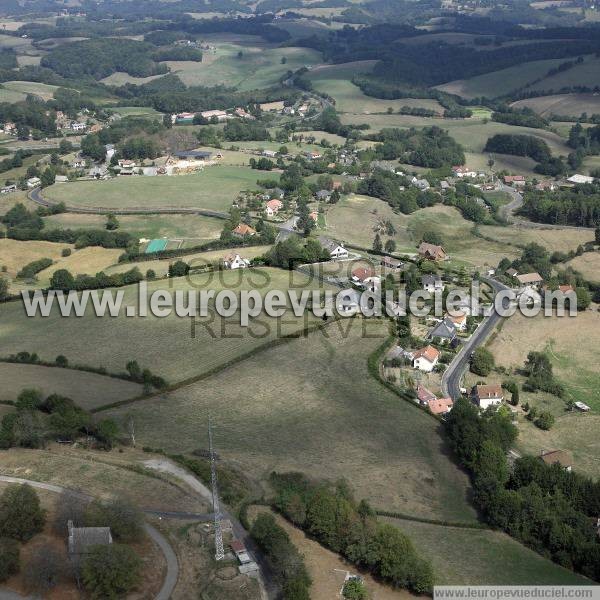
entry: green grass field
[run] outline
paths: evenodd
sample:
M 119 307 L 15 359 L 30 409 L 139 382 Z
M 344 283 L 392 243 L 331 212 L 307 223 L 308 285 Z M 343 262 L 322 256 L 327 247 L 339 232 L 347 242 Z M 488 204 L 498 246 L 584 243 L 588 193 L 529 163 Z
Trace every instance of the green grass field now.
M 593 56 L 586 56 L 583 63 L 576 65 L 572 68 L 556 74 L 532 85 L 530 89 L 534 90 L 549 91 L 558 91 L 564 87 L 586 86 L 592 88 L 600 84 L 600 58 Z
M 228 210 L 239 192 L 246 189 L 256 189 L 256 180 L 261 176 L 257 171 L 240 167 L 212 166 L 197 174 L 189 175 L 154 177 L 119 177 L 105 181 L 85 181 L 54 185 L 44 190 L 44 194 L 51 200 L 58 202 L 62 201 L 71 206 L 98 207 L 110 209 L 127 208 L 173 208 L 190 207 L 224 211 Z
M 173 239 L 182 239 L 186 242 L 199 244 L 219 237 L 224 222 L 219 219 L 197 215 L 120 215 L 118 219 L 119 223 L 119 230 L 128 232 L 137 238 L 156 238 L 167 237 Z M 71 213 L 64 213 L 44 218 L 46 228 L 101 229 L 105 227 L 106 217 L 102 215 L 90 215 Z
M 396 113 L 403 106 L 426 108 L 442 114 L 444 109 L 436 100 L 426 99 L 414 99 L 410 98 L 394 100 L 385 100 L 367 96 L 355 85 L 350 80 L 343 78 L 348 75 L 345 65 L 327 65 L 311 71 L 309 76 L 316 90 L 330 94 L 336 101 L 336 109 L 340 112 L 358 114 L 385 113 L 390 106 Z M 363 69 L 367 72 L 372 68 L 371 61 L 363 61 L 358 63 L 357 70 Z
M 428 524 L 392 519 L 385 520 L 402 530 L 408 535 L 419 552 L 430 559 L 433 565 L 436 584 L 443 585 L 581 585 L 591 584 L 591 581 L 559 566 L 544 558 L 501 532 L 486 530 L 472 530 L 442 527 Z
M 419 128 L 434 125 L 446 130 L 464 147 L 467 152 L 481 154 L 489 137 L 499 133 L 528 135 L 537 137 L 546 141 L 554 154 L 567 155 L 570 151 L 566 145 L 565 140 L 555 133 L 544 130 L 514 126 L 490 121 L 486 123 L 479 119 L 475 118 L 456 120 L 446 120 L 399 115 L 372 115 L 368 119 L 372 132 L 392 127 L 405 128 L 414 127 Z M 363 115 L 344 114 L 341 118 L 344 124 L 360 124 L 366 122 Z
M 130 107 L 124 106 L 113 107 L 107 106 L 107 110 L 109 110 L 109 112 L 113 112 L 122 116 L 122 117 L 133 116 L 147 116 L 151 117 L 162 118 L 163 114 L 150 107 L 138 107 L 134 106 Z
M 320 53 L 309 49 L 293 47 L 278 48 L 266 47 L 262 44 L 255 45 L 224 42 L 216 42 L 217 49 L 215 54 L 205 50 L 202 62 L 184 61 L 165 61 L 171 70 L 188 86 L 207 86 L 224 85 L 237 88 L 244 91 L 268 87 L 277 83 L 280 77 L 290 70 L 294 71 L 306 65 L 311 65 L 321 62 Z M 240 51 L 242 56 L 237 56 Z
M 501 96 L 518 89 L 543 76 L 551 69 L 565 61 L 561 59 L 551 59 L 523 63 L 504 69 L 488 73 L 464 80 L 458 80 L 436 86 L 438 89 L 470 99 L 482 96 L 490 98 Z
M 495 266 L 503 256 L 516 257 L 519 251 L 517 248 L 511 248 L 500 242 L 496 244 L 481 239 L 472 234 L 473 223 L 464 219 L 456 209 L 440 205 L 420 210 L 408 215 L 393 212 L 390 206 L 381 200 L 364 196 L 355 195 L 344 199 L 334 206 L 328 207 L 326 215 L 327 227 L 325 232 L 318 232 L 369 249 L 372 245 L 376 229 L 382 221 L 391 220 L 397 232 L 394 238 L 397 244 L 397 252 L 415 253 L 424 231 L 433 231 L 441 235 L 445 247 L 454 260 L 478 268 Z
M 187 452 L 205 446 L 206 442 L 198 432 L 204 426 L 209 411 L 215 424 L 215 443 L 221 459 L 241 468 L 249 477 L 264 482 L 272 470 L 286 471 L 295 470 L 330 480 L 345 476 L 358 497 L 368 498 L 375 507 L 401 510 L 422 516 L 471 520 L 476 516 L 468 501 L 468 480 L 449 458 L 436 421 L 379 385 L 367 372 L 367 357 L 387 337 L 388 322 L 355 320 L 330 326 L 326 336 L 317 332 L 261 353 L 207 379 L 160 398 L 147 400 L 107 413 L 118 416 L 126 411 L 134 413 L 139 443 L 176 452 Z
M 3 383 L 0 393 L 0 400 L 4 401 L 15 400 L 22 389 L 33 388 L 41 390 L 45 396 L 56 393 L 71 398 L 81 407 L 90 410 L 104 405 L 138 396 L 142 393 L 142 386 L 132 382 L 86 372 L 34 365 L 22 364 L 0 363 L 0 378 Z
M 600 113 L 600 96 L 592 94 L 557 94 L 522 100 L 514 103 L 512 106 L 519 108 L 526 107 L 530 108 L 542 116 L 559 115 L 565 115 L 579 117 L 583 113 L 590 115 Z
M 283 319 L 263 318 L 251 328 L 241 328 L 237 314 L 227 319 L 205 317 L 197 324 L 195 337 L 192 337 L 191 318 L 173 315 L 163 318 L 152 317 L 127 317 L 123 314 L 117 318 L 95 318 L 91 305 L 83 318 L 61 318 L 56 308 L 48 318 L 27 318 L 20 303 L 8 303 L 0 313 L 0 344 L 3 353 L 8 354 L 24 351 L 37 352 L 43 360 L 53 361 L 58 354 L 63 354 L 71 361 L 97 367 L 104 366 L 110 371 L 121 372 L 129 360 L 136 359 L 143 366 L 164 377 L 172 383 L 199 375 L 219 366 L 275 338 L 278 326 L 284 333 L 295 331 L 304 326 L 303 320 L 287 313 Z M 265 293 L 270 289 L 287 290 L 290 285 L 290 272 L 274 269 L 230 271 L 192 277 L 189 284 L 185 278 L 153 282 L 148 285 L 149 292 L 166 289 L 175 290 L 224 289 L 259 289 Z M 136 286 L 122 288 L 124 305 L 137 305 L 138 291 Z M 304 276 L 294 272 L 293 285 L 315 287 L 319 282 L 310 281 Z
M 55 90 L 59 88 L 57 86 L 40 83 L 25 81 L 8 81 L 1 84 L 3 87 L 16 93 L 20 93 L 24 95 L 32 94 L 39 97 L 46 101 L 52 98 Z

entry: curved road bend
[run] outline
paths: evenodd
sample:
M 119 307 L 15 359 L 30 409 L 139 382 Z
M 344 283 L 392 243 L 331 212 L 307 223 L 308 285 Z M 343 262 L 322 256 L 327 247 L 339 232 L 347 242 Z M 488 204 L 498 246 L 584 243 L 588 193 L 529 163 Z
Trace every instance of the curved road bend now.
M 178 580 L 179 568 L 176 555 L 166 538 L 155 528 L 147 523 L 144 526 L 146 532 L 159 547 L 165 558 L 167 568 L 167 572 L 162 586 L 154 600 L 169 600 Z M 83 493 L 56 485 L 24 479 L 13 477 L 0 475 L 0 482 L 23 484 L 28 484 L 33 487 L 57 493 L 61 493 L 65 492 L 86 500 L 92 499 L 92 497 Z M 0 600 L 15 600 L 18 598 L 22 600 L 23 597 L 8 590 L 0 590 Z
M 461 379 L 469 364 L 472 352 L 483 344 L 502 318 L 493 308 L 492 313 L 483 320 L 467 342 L 463 345 L 461 349 L 444 373 L 442 377 L 442 393 L 451 397 L 454 401 L 461 397 L 460 386 Z M 501 291 L 511 289 L 503 284 L 493 279 L 485 278 L 481 278 L 493 288 L 496 294 Z

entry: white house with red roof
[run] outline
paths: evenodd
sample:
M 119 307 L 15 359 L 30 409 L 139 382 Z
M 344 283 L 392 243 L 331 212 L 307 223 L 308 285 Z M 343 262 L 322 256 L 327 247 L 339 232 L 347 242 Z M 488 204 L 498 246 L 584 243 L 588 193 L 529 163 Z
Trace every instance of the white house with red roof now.
M 414 368 L 424 372 L 432 372 L 438 363 L 440 357 L 440 353 L 437 349 L 430 345 L 418 350 L 413 353 L 413 366 Z
M 283 202 L 278 199 L 271 199 L 266 203 L 265 210 L 266 214 L 271 217 L 277 214 L 283 207 Z

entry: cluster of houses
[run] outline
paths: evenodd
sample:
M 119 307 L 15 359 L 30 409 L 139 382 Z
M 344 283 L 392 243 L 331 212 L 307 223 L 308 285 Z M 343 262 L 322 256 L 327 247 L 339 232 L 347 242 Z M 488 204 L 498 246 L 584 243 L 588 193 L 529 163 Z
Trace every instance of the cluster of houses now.
M 243 107 L 238 107 L 229 112 L 221 109 L 217 109 L 202 111 L 198 113 L 190 112 L 183 112 L 171 115 L 171 120 L 172 124 L 184 125 L 193 123 L 195 116 L 199 115 L 208 121 L 221 123 L 233 118 L 239 118 L 251 120 L 256 118 Z M 261 111 L 272 113 L 283 113 L 289 108 L 290 114 L 294 114 L 295 110 L 291 107 L 284 107 L 284 101 L 275 101 L 273 102 L 263 103 L 258 105 Z
M 594 177 L 580 174 L 575 174 L 561 181 L 546 180 L 540 181 L 534 186 L 537 191 L 554 191 L 562 187 L 572 187 L 576 185 L 589 184 L 594 183 Z M 503 184 L 516 188 L 522 188 L 528 183 L 525 177 L 521 175 L 507 175 L 503 177 Z

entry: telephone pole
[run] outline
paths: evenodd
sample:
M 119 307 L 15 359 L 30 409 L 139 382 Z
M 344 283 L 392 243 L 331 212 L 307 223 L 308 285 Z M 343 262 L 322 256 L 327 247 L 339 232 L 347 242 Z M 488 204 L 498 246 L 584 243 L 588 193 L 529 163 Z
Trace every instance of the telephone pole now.
M 215 559 L 218 561 L 224 558 L 223 538 L 221 524 L 222 515 L 221 514 L 218 493 L 216 465 L 216 460 L 214 451 L 212 433 L 212 422 L 209 414 L 208 428 L 209 444 L 209 448 L 211 468 L 211 476 L 214 518 L 215 550 Z

